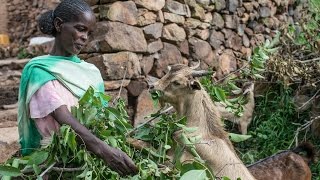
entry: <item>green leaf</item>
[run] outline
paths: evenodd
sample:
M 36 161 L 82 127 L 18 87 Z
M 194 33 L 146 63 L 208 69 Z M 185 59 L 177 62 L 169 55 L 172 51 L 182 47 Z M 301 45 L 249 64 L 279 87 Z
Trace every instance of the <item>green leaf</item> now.
M 171 146 L 169 145 L 165 145 L 164 147 L 166 150 L 171 149 Z
M 206 172 L 205 170 L 193 170 L 189 171 L 182 175 L 183 176 L 179 179 L 182 180 L 205 180 L 207 179 Z
M 5 176 L 9 176 L 16 177 L 22 175 L 19 169 L 17 168 L 5 165 L 0 165 L 0 175 Z
M 37 151 L 35 152 L 30 155 L 30 159 L 28 163 L 28 165 L 32 165 L 34 164 L 38 165 L 43 163 L 48 157 L 48 152 L 44 151 Z
M 229 133 L 230 140 L 234 142 L 238 142 L 236 143 L 244 141 L 252 137 L 251 135 L 240 135 L 242 134 Z
M 226 96 L 224 90 L 223 90 L 220 88 L 214 88 L 215 95 L 217 96 L 218 100 L 225 102 L 224 101 L 226 100 Z
M 91 171 L 89 171 L 86 173 L 85 180 L 92 180 L 92 176 L 93 172 Z
M 259 74 L 253 74 L 254 77 L 260 79 L 264 79 L 265 77 Z
M 231 179 L 225 176 L 224 177 L 223 175 L 222 180 L 231 180 Z
M 41 172 L 41 170 L 38 165 L 34 164 L 32 165 L 34 170 L 34 171 L 36 175 L 39 175 Z
M 91 101 L 93 94 L 94 96 L 94 91 L 93 87 L 90 86 L 86 92 L 81 98 L 79 101 L 79 105 L 83 105 L 89 102 L 90 102 L 90 99 Z
M 189 133 L 193 133 L 194 132 L 199 128 L 197 127 L 183 127 L 184 132 Z

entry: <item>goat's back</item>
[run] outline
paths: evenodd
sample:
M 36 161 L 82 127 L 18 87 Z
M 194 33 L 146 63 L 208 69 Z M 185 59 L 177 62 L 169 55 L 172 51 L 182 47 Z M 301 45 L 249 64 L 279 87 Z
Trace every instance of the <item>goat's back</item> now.
M 297 147 L 292 150 L 284 151 L 257 162 L 247 167 L 252 174 L 257 180 L 294 180 L 292 179 L 299 180 L 311 180 L 311 175 L 312 177 L 311 170 L 307 164 L 313 161 L 315 155 L 315 151 L 312 145 L 308 143 L 303 143 Z M 300 152 L 306 152 L 306 155 L 299 155 Z

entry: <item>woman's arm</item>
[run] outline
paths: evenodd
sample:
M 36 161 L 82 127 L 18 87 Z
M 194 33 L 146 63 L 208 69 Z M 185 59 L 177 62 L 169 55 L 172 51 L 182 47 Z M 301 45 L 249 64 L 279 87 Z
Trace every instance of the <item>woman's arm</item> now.
M 76 119 L 72 115 L 68 109 L 66 105 L 62 105 L 54 111 L 51 114 L 60 125 L 65 124 L 70 125 L 73 130 L 81 137 L 85 144 L 87 149 L 95 154 L 104 160 L 107 165 L 112 169 L 118 172 L 122 175 L 132 174 L 137 173 L 137 168 L 134 163 L 128 155 L 120 150 L 119 150 L 108 145 L 104 142 L 95 136 L 84 126 Z

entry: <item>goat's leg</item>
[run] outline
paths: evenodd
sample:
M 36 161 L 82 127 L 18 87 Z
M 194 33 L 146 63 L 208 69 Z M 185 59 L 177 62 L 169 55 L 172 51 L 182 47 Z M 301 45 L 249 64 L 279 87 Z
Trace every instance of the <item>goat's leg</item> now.
M 248 122 L 247 122 L 243 120 L 241 120 L 238 125 L 238 128 L 242 135 L 243 133 L 243 135 L 247 134 L 247 132 Z

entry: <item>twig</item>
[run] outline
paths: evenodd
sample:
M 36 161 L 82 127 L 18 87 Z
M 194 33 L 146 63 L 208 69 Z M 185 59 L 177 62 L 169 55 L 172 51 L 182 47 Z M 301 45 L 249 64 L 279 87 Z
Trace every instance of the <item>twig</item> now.
M 40 174 L 40 177 L 43 177 L 47 172 L 51 170 L 56 163 L 55 161 L 54 163 L 53 163 L 44 171 Z
M 70 172 L 81 171 L 85 169 L 84 167 L 72 168 L 68 168 L 52 167 L 56 164 L 54 162 L 54 164 L 49 166 L 41 175 L 43 175 L 51 170 L 58 172 Z M 34 171 L 33 168 L 28 168 L 23 170 L 22 169 L 22 174 L 24 174 L 29 173 Z M 46 167 L 45 165 L 40 165 L 39 168 L 42 169 Z
M 295 141 L 296 142 L 296 146 L 298 141 L 298 136 L 301 131 L 305 130 L 310 127 L 315 120 L 320 118 L 320 116 L 319 116 L 317 117 L 316 117 L 312 119 L 309 121 L 308 121 L 304 124 L 297 128 L 295 135 L 290 145 L 289 146 L 290 149 L 292 145 Z
M 125 72 L 122 80 L 119 92 L 117 96 L 113 101 L 112 104 L 115 104 L 116 100 L 118 100 L 120 98 L 122 89 L 123 87 L 124 81 L 127 73 L 128 67 L 126 66 Z
M 163 114 L 165 114 L 173 109 L 173 107 L 171 106 L 166 109 L 162 111 L 161 110 L 165 108 L 162 108 L 160 111 L 160 112 L 155 115 L 156 116 L 139 125 L 133 129 L 129 132 L 128 131 L 127 136 L 129 136 L 134 132 L 143 126 L 151 122 L 159 117 Z
M 320 91 L 320 88 L 310 99 L 297 109 L 300 110 L 305 106 L 311 101 L 315 98 Z
M 319 56 L 318 58 L 314 58 L 309 60 L 300 61 L 302 60 L 293 60 L 301 63 L 306 63 L 314 61 L 319 61 L 320 60 Z

